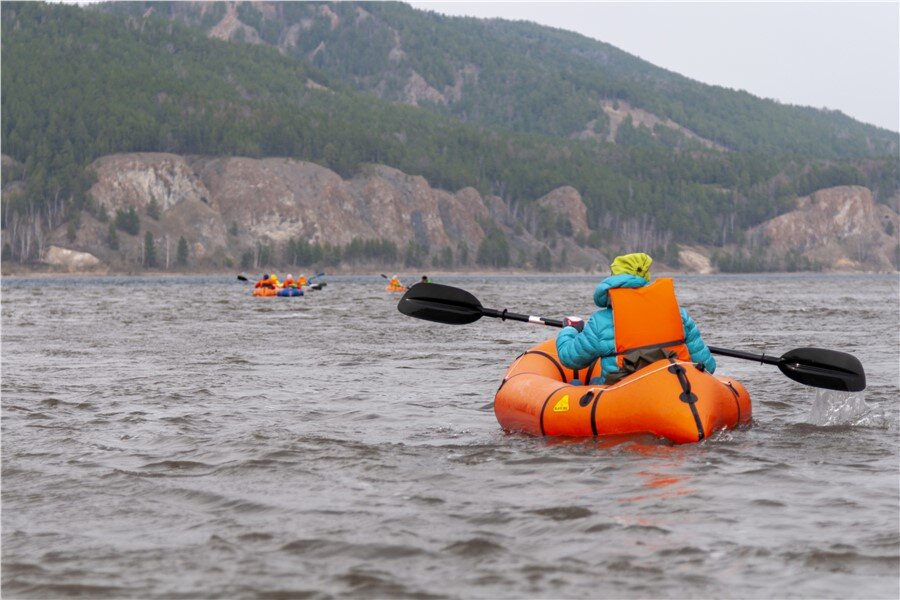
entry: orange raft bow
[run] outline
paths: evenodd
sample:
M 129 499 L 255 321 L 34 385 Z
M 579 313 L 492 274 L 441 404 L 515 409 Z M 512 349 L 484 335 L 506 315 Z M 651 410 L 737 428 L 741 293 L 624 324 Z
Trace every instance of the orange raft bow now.
M 688 361 L 664 359 L 653 363 L 613 385 L 569 385 L 574 378 L 589 381 L 600 367 L 596 362 L 586 370 L 574 371 L 563 366 L 557 357 L 555 339 L 550 339 L 530 349 L 518 357 L 509 368 L 495 397 L 494 410 L 500 424 L 506 431 L 520 431 L 536 435 L 561 436 L 588 436 L 649 433 L 679 443 L 698 442 L 718 430 L 749 423 L 751 419 L 751 403 L 749 395 L 740 383 L 730 378 L 714 376 Z

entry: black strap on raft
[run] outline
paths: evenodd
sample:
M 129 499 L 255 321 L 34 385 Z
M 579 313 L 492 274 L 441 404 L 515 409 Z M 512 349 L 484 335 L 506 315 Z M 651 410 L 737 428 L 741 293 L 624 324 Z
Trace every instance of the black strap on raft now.
M 558 371 L 560 380 L 563 383 L 568 383 L 563 367 L 559 361 L 553 356 L 545 352 L 536 350 L 529 350 L 517 356 L 516 361 L 517 361 L 526 355 L 537 355 L 547 359 L 555 366 Z M 528 373 L 518 373 L 518 374 L 504 379 L 502 382 L 495 395 L 502 389 L 506 382 L 513 378 Z
M 542 404 L 540 412 L 539 427 L 540 425 L 540 432 L 542 436 L 546 435 L 544 427 L 544 415 L 546 411 L 547 406 L 552 397 L 560 390 L 567 387 L 565 384 L 555 389 L 550 393 Z
M 590 418 L 591 422 L 592 432 L 595 437 L 598 435 L 597 416 L 596 414 L 600 398 L 603 394 L 605 390 L 601 389 L 595 394 L 591 407 Z
M 683 391 L 678 398 L 682 401 L 691 404 L 695 403 L 698 399 L 696 395 L 691 392 L 691 385 L 689 379 L 687 378 L 686 371 L 681 365 L 676 364 L 669 367 L 668 371 L 676 374 Z
M 690 406 L 691 411 L 698 429 L 698 441 L 703 440 L 705 436 L 699 414 L 696 407 L 697 397 L 691 390 L 691 384 L 686 374 L 686 370 L 680 364 L 674 363 L 668 369 L 669 372 L 675 374 L 678 379 L 683 392 L 679 395 L 679 400 L 686 403 Z
M 730 381 L 726 383 L 727 388 L 731 391 L 734 397 L 735 402 L 737 411 L 737 423 L 741 423 L 741 407 L 739 399 L 739 393 Z
M 615 356 L 624 355 L 630 352 L 636 351 L 657 349 L 658 348 L 665 348 L 682 344 L 686 341 L 682 337 L 682 339 L 659 343 L 652 344 L 631 348 L 629 348 L 615 354 Z
M 585 385 L 590 385 L 591 383 L 592 376 L 594 369 L 600 360 L 600 358 L 596 358 L 589 366 L 585 375 L 585 382 L 584 380 Z
M 529 350 L 524 353 L 526 355 L 538 355 L 543 357 L 550 361 L 557 369 L 560 377 L 560 381 L 564 383 L 569 383 L 566 379 L 565 374 L 563 367 L 559 361 L 554 357 L 546 352 L 540 351 Z
M 496 396 L 511 377 L 504 377 L 504 379 L 502 380 L 500 385 L 495 393 L 495 397 Z M 527 353 L 527 351 L 526 351 L 517 356 L 513 362 L 514 363 Z

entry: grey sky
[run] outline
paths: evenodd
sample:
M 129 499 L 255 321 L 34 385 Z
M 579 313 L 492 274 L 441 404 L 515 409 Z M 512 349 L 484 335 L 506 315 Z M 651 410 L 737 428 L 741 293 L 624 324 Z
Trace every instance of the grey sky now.
M 653 64 L 705 83 L 741 90 L 782 103 L 836 109 L 860 121 L 900 132 L 900 1 L 879 2 L 436 2 L 420 1 L 411 3 L 415 8 L 455 15 L 530 21 L 572 31 L 611 44 Z

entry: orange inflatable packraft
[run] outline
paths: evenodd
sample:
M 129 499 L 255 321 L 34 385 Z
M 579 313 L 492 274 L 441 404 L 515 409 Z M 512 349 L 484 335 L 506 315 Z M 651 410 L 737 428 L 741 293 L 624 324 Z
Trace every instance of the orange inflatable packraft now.
M 261 287 L 253 290 L 252 295 L 255 296 L 266 296 L 264 297 L 273 296 L 277 296 L 278 289 L 267 287 Z
M 714 376 L 692 363 L 676 359 L 666 359 L 655 362 L 612 385 L 569 385 L 570 380 L 590 381 L 600 370 L 599 360 L 586 369 L 574 371 L 563 366 L 557 357 L 555 339 L 550 339 L 530 349 L 518 357 L 509 368 L 495 397 L 494 405 L 495 415 L 504 430 L 551 436 L 596 436 L 649 433 L 679 443 L 698 442 L 719 430 L 749 423 L 751 419 L 751 404 L 749 395 L 740 383 L 730 378 Z

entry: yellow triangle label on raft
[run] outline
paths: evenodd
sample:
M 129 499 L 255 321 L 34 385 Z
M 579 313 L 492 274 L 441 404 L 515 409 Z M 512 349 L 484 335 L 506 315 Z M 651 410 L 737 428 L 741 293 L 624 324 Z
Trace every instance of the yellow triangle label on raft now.
M 561 399 L 557 401 L 553 408 L 553 412 L 565 412 L 569 411 L 569 395 L 564 395 Z

